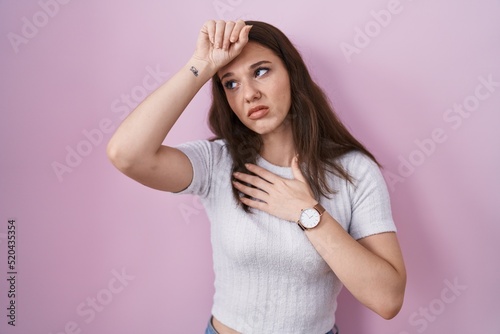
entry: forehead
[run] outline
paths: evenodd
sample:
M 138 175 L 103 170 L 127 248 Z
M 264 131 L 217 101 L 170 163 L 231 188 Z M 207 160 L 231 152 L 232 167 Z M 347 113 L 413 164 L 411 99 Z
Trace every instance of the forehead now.
M 271 50 L 258 43 L 250 41 L 247 44 L 239 55 L 228 64 L 223 67 L 218 71 L 219 77 L 223 75 L 228 72 L 234 72 L 240 69 L 246 70 L 251 65 L 261 60 L 265 60 L 273 62 L 279 60 L 281 60 Z

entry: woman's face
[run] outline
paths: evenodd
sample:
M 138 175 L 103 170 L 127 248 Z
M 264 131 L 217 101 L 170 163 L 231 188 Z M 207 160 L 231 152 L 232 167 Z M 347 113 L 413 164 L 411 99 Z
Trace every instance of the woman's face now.
M 289 122 L 285 120 L 291 106 L 291 94 L 289 76 L 286 68 L 281 59 L 269 49 L 255 42 L 249 42 L 244 48 L 239 56 L 227 65 L 219 70 L 218 74 L 225 91 L 227 100 L 231 108 L 243 124 L 253 131 L 263 136 L 269 135 L 283 130 L 290 131 Z

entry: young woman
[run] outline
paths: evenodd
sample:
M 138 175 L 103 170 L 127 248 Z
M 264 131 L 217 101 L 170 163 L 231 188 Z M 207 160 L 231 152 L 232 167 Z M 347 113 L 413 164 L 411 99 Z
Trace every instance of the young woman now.
M 343 285 L 363 304 L 387 320 L 394 317 L 402 306 L 406 280 L 405 267 L 395 232 L 387 189 L 376 160 L 347 130 L 335 115 L 322 91 L 312 80 L 300 55 L 285 35 L 270 24 L 253 21 L 243 22 L 208 21 L 202 26 L 194 54 L 180 71 L 143 101 L 118 128 L 108 145 L 108 156 L 119 170 L 146 186 L 170 192 L 196 194 L 203 200 L 210 221 L 216 288 L 212 313 L 206 333 L 287 333 L 337 333 L 335 322 L 336 299 Z M 209 122 L 216 139 L 191 142 L 175 147 L 162 146 L 163 141 L 180 115 L 202 86 L 212 78 L 213 100 L 209 115 Z

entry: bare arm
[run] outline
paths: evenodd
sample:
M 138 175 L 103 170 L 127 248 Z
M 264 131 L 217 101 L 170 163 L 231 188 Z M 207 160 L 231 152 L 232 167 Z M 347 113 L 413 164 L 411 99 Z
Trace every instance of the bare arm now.
M 188 159 L 184 154 L 176 149 L 161 145 L 174 124 L 192 99 L 199 90 L 210 78 L 212 71 L 207 64 L 192 58 L 181 70 L 144 100 L 123 122 L 112 137 L 108 145 L 108 155 L 113 164 L 126 175 L 139 182 L 153 188 L 168 191 L 180 191 L 188 186 L 192 177 L 192 168 Z M 190 65 L 198 68 L 199 76 L 194 76 L 190 69 Z
M 126 175 L 143 184 L 156 189 L 174 192 L 182 190 L 190 184 L 192 177 L 192 167 L 187 157 L 180 151 L 174 148 L 162 145 L 164 140 L 179 117 L 193 98 L 205 83 L 216 73 L 218 69 L 227 64 L 239 54 L 248 41 L 248 34 L 251 27 L 245 25 L 243 21 L 234 22 L 214 21 L 209 21 L 204 24 L 200 32 L 195 53 L 184 67 L 143 101 L 122 123 L 108 143 L 107 154 L 113 164 Z M 192 72 L 191 67 L 197 69 Z

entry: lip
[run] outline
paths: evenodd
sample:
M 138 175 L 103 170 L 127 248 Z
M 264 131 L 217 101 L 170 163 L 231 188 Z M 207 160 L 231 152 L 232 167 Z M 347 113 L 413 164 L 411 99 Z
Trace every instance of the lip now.
M 259 119 L 265 116 L 269 112 L 269 108 L 268 106 L 260 105 L 250 109 L 248 112 L 247 117 L 253 120 Z

